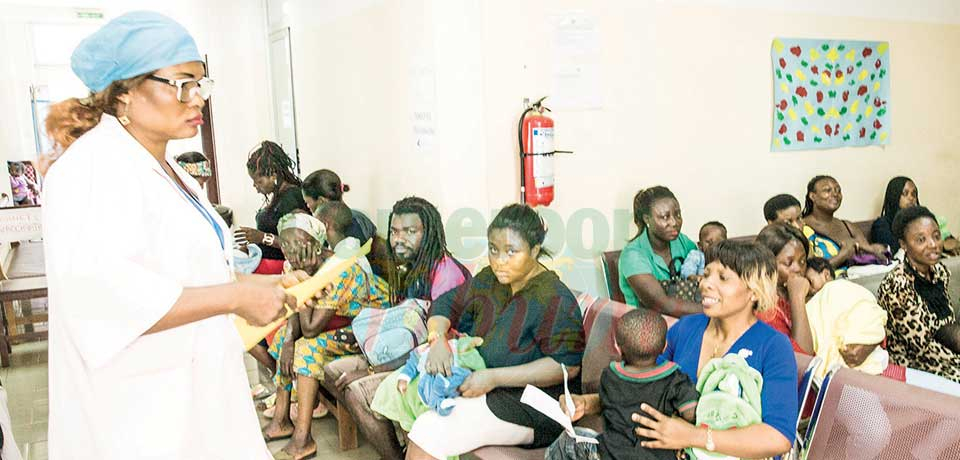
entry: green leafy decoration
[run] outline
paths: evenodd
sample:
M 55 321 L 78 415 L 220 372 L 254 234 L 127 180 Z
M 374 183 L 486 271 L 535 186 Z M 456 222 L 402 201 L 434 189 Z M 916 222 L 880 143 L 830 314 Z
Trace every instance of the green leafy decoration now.
M 807 61 L 803 60 L 801 60 L 801 64 L 803 67 L 807 67 L 808 65 Z
M 798 101 L 796 96 L 794 95 L 791 96 L 791 97 L 793 105 L 795 106 L 798 105 Z
M 817 111 L 818 115 L 823 116 L 825 115 L 825 112 L 823 108 L 821 107 L 817 109 Z
M 782 112 L 778 110 L 776 113 L 777 113 L 777 117 L 778 121 L 782 121 L 784 118 L 784 116 Z
M 876 138 L 877 132 L 875 131 L 873 131 L 870 136 L 870 139 L 873 140 Z
M 842 51 L 846 48 L 844 44 L 840 44 L 837 49 L 838 51 Z
M 824 51 L 828 51 L 829 49 L 829 45 L 827 44 L 823 44 L 821 47 L 822 50 Z
M 847 113 L 847 108 L 845 105 L 844 108 L 843 106 L 839 112 L 842 116 L 843 115 Z
M 877 117 L 881 117 L 886 114 L 886 109 L 884 108 L 882 108 L 877 111 Z
M 787 81 L 792 83 L 793 82 L 793 78 L 791 74 L 786 74 L 786 77 Z
M 806 117 L 801 117 L 801 121 L 803 124 L 804 125 L 808 125 L 808 121 Z
M 821 143 L 822 141 L 823 140 L 819 137 L 814 136 L 816 137 L 814 137 L 814 142 L 817 143 Z
M 784 136 L 783 139 L 784 144 L 786 145 L 790 145 L 791 143 L 791 142 L 787 136 Z
M 782 79 L 782 74 L 780 70 L 781 69 L 776 69 L 776 75 L 778 79 Z

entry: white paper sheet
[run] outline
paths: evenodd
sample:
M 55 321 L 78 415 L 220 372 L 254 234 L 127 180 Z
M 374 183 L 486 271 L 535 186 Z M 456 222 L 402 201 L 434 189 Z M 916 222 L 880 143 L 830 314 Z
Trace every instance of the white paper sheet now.
M 579 443 L 583 442 L 594 444 L 599 442 L 595 439 L 590 437 L 578 436 L 576 434 L 569 415 L 563 412 L 558 401 L 554 399 L 538 388 L 527 384 L 521 397 L 521 402 L 530 406 L 563 426 L 566 433 Z M 565 397 L 569 397 L 569 392 L 565 390 Z M 572 407 L 572 402 L 567 405 Z

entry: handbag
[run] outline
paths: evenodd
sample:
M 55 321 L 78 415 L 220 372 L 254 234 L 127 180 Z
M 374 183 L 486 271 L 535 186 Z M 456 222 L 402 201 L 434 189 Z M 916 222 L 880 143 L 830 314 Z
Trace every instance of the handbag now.
M 699 288 L 699 280 L 681 278 L 679 266 L 681 266 L 685 258 L 679 257 L 674 257 L 669 264 L 670 279 L 660 281 L 661 285 L 668 296 L 690 301 L 701 302 L 701 296 Z
M 668 297 L 699 303 L 701 300 L 701 294 L 699 288 L 699 281 L 694 279 L 683 279 L 680 273 L 680 267 L 684 261 L 684 257 L 676 257 L 672 259 L 668 265 L 670 275 L 668 279 L 659 281 L 664 291 Z M 659 313 L 665 314 L 676 317 L 680 316 L 677 312 L 660 311 Z
M 848 260 L 848 265 L 851 266 L 878 265 L 888 265 L 893 259 L 892 255 L 889 250 L 885 251 L 884 255 L 887 261 L 885 264 L 875 255 L 863 250 L 858 247 L 855 253 Z M 847 221 L 842 221 L 851 238 L 855 238 Z

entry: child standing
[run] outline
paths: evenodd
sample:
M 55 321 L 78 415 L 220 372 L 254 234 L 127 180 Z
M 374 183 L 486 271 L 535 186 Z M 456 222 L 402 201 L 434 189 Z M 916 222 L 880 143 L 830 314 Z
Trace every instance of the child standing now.
M 35 183 L 25 176 L 24 165 L 19 162 L 11 162 L 8 167 L 11 189 L 15 206 L 31 206 L 36 204 L 34 196 L 38 191 Z

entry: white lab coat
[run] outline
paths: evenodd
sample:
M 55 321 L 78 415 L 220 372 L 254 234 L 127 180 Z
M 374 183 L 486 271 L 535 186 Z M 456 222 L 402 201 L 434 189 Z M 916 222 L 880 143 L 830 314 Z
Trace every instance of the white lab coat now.
M 168 163 L 194 192 L 224 233 L 222 246 L 213 227 L 180 191 L 155 160 L 112 116 L 104 115 L 99 124 L 76 141 L 50 169 L 45 181 L 43 219 L 50 316 L 49 345 L 49 458 L 54 459 L 270 459 L 249 392 L 241 341 L 230 320 L 222 315 L 147 336 L 145 332 L 170 310 L 184 288 L 226 283 L 232 280 L 232 234 L 201 192 L 197 183 L 168 158 Z

